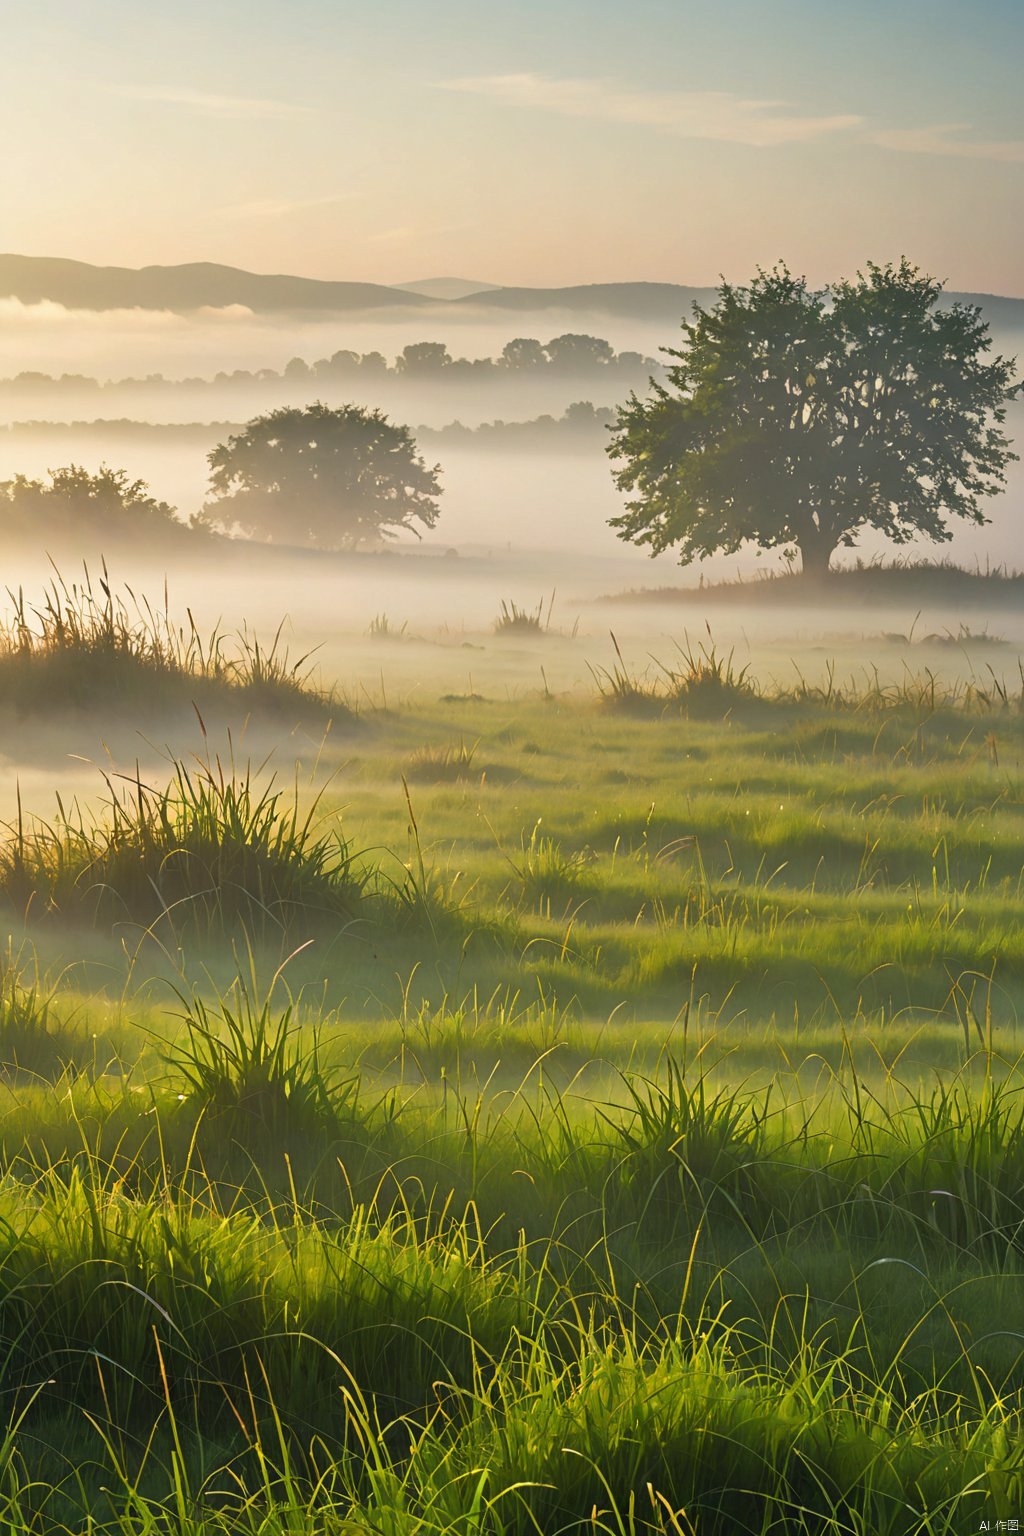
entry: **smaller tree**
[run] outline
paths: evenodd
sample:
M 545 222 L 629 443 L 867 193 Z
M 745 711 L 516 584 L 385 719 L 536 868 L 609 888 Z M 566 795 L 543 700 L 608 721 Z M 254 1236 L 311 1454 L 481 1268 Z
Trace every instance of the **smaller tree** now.
M 805 573 L 824 574 L 836 547 L 853 545 L 860 530 L 873 527 L 901 545 L 918 534 L 948 541 L 947 516 L 983 524 L 982 500 L 1002 488 L 1012 452 L 1002 428 L 1007 404 L 1018 389 L 1012 361 L 986 357 L 991 342 L 979 308 L 958 304 L 940 306 L 941 286 L 904 260 L 897 266 L 869 265 L 867 273 L 816 292 L 782 266 L 757 275 L 746 289 L 723 284 L 716 304 L 683 324 L 684 346 L 666 350 L 675 363 L 645 401 L 633 394 L 620 411 L 609 454 L 622 465 L 612 473 L 619 488 L 631 494 L 624 514 L 611 520 L 621 537 L 660 552 L 675 545 L 682 563 L 751 543 L 761 548 L 799 549 Z
M 360 365 L 360 355 L 350 350 L 338 350 L 328 358 L 319 360 L 315 365 L 313 370 L 317 379 L 338 380 L 351 378 L 357 373 Z
M 544 348 L 537 339 L 520 337 L 512 339 L 504 345 L 501 355 L 501 365 L 511 370 L 522 371 L 541 369 L 548 366 L 548 358 Z
M 432 376 L 451 366 L 453 361 L 448 349 L 443 343 L 427 342 L 408 344 L 396 361 L 397 371 L 405 375 Z
M 256 418 L 208 455 L 213 496 L 204 509 L 207 516 L 253 536 L 330 548 L 352 548 L 392 538 L 400 527 L 416 532 L 415 523 L 431 528 L 438 518 L 439 466 L 427 467 L 408 428 L 391 423 L 380 411 L 349 405 L 334 410 L 318 401 L 304 409 L 282 408 Z
M 584 334 L 566 333 L 550 340 L 544 347 L 553 366 L 564 371 L 588 371 L 605 367 L 612 362 L 615 356 L 614 350 L 606 340 Z
M 578 401 L 572 403 L 566 408 L 562 420 L 566 425 L 574 430 L 591 431 L 599 427 L 610 427 L 614 420 L 614 411 L 607 407 L 595 407 L 591 401 Z
M 99 535 L 122 541 L 158 533 L 185 531 L 172 506 L 153 497 L 144 481 L 132 479 L 126 470 L 115 470 L 104 465 L 95 473 L 73 464 L 48 471 L 48 481 L 29 479 L 22 475 L 0 485 L 0 521 L 5 532 L 18 536 L 62 541 L 87 535 Z

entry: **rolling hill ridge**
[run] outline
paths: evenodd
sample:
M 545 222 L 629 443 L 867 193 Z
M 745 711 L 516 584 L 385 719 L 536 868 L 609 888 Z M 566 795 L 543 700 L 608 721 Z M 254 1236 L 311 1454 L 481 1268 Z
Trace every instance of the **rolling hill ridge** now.
M 258 313 L 336 313 L 399 308 L 437 313 L 470 307 L 491 313 L 532 314 L 549 309 L 563 314 L 600 315 L 677 324 L 695 302 L 708 305 L 715 297 L 714 287 L 642 281 L 548 287 L 502 286 L 466 292 L 471 285 L 460 279 L 439 278 L 405 286 L 308 278 L 283 274 L 259 274 L 226 265 L 205 262 L 139 268 L 103 267 L 69 259 L 0 254 L 0 295 L 33 304 L 47 300 L 72 308 L 100 311 L 124 307 L 191 313 L 208 307 L 244 306 Z M 993 328 L 1000 332 L 1024 332 L 1024 298 L 972 293 L 946 292 L 945 302 L 963 301 L 980 305 Z

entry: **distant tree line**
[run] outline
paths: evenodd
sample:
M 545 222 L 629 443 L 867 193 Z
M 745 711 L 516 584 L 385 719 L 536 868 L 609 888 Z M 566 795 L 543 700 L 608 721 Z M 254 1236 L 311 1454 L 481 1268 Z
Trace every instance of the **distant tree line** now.
M 597 406 L 588 400 L 571 403 L 560 417 L 545 414 L 523 421 L 496 420 L 471 427 L 457 420 L 438 428 L 422 425 L 415 430 L 418 440 L 448 445 L 485 446 L 511 450 L 556 444 L 570 448 L 596 443 L 604 447 L 605 433 L 617 419 L 614 408 Z M 242 423 L 227 421 L 176 423 L 154 423 L 128 418 L 101 418 L 75 421 L 29 420 L 0 425 L 0 433 L 15 437 L 49 437 L 62 432 L 101 439 L 105 444 L 119 440 L 135 441 L 154 438 L 204 446 L 217 439 L 243 431 Z
M 635 351 L 616 352 L 607 340 L 583 334 L 566 333 L 543 343 L 533 338 L 516 338 L 505 344 L 498 358 L 455 358 L 444 343 L 428 341 L 409 344 L 389 363 L 382 353 L 341 350 L 310 363 L 296 356 L 281 370 L 270 369 L 219 371 L 213 378 L 193 377 L 172 380 L 159 373 L 105 382 L 90 376 L 66 373 L 56 377 L 39 371 L 23 371 L 0 382 L 0 393 L 96 392 L 129 390 L 150 393 L 179 389 L 241 388 L 279 384 L 304 387 L 314 384 L 348 383 L 389 379 L 433 383 L 481 382 L 533 378 L 606 377 L 631 387 L 664 370 L 658 360 Z
M 605 446 L 607 431 L 616 423 L 616 411 L 610 407 L 596 407 L 589 401 L 573 402 L 559 418 L 546 413 L 530 420 L 507 422 L 499 419 L 470 429 L 457 420 L 442 428 L 419 427 L 417 436 L 423 441 L 452 446 L 460 444 L 476 447 L 491 447 L 505 451 L 518 448 L 559 447 L 573 448 L 583 444 Z

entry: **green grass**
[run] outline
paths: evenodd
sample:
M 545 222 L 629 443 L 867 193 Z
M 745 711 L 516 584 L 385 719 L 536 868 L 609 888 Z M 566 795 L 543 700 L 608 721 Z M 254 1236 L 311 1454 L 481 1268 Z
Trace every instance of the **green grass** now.
M 347 843 L 336 829 L 319 830 L 315 823 L 317 801 L 306 811 L 271 782 L 257 783 L 250 769 L 241 774 L 217 762 L 175 763 L 171 784 L 153 788 L 138 777 L 120 786 L 107 777 L 108 798 L 99 816 L 59 804 L 55 820 L 26 823 L 22 815 L 0 850 L 0 895 L 12 909 L 36 920 L 93 921 L 153 930 L 163 924 L 173 936 L 183 930 L 224 937 L 243 920 L 251 931 L 285 927 L 301 912 L 308 922 L 351 919 L 358 909 L 364 881 Z
M 0 628 L 0 703 L 22 716 L 43 716 L 57 709 L 114 711 L 138 719 L 178 709 L 250 712 L 283 723 L 347 718 L 352 713 L 334 693 L 322 690 L 315 683 L 308 654 L 292 659 L 282 641 L 283 623 L 268 646 L 247 630 L 230 637 L 218 627 L 202 635 L 190 611 L 181 625 L 171 618 L 166 590 L 161 608 L 127 588 L 117 594 L 104 568 L 95 588 L 87 570 L 82 581 L 68 584 L 58 572 L 34 608 L 21 590 L 10 594 L 13 614 Z
M 448 697 L 373 715 L 323 791 L 279 791 L 265 775 L 178 763 L 168 787 L 111 781 L 107 803 L 14 825 L 0 854 L 12 943 L 0 981 L 0 1402 L 0 1531 L 377 1536 L 727 1536 L 951 1536 L 1024 1513 L 1024 923 L 1024 717 L 1016 690 L 919 680 L 774 689 L 736 667 L 709 639 L 640 678 L 620 656 L 593 696 Z
M 405 776 L 410 782 L 419 783 L 458 781 L 471 775 L 476 748 L 476 743 L 467 744 L 464 740 L 434 746 L 428 745 L 419 748 L 411 754 L 405 765 Z
M 336 1115 L 264 1120 L 262 1139 L 214 1114 L 189 1065 L 151 1092 L 148 1117 L 126 1092 L 87 1086 L 35 1105 L 35 1145 L 5 1148 L 6 1180 L 0 1192 L 0 1336 L 15 1419 L 4 1493 L 27 1530 L 77 1529 L 87 1507 L 103 1529 L 271 1529 L 334 1528 L 528 1531 L 592 1529 L 595 1505 L 608 1531 L 695 1529 L 949 1531 L 983 1510 L 1009 1512 L 1021 1491 L 1019 1382 L 1024 1339 L 1021 1295 L 1024 1084 L 1014 1067 L 984 1053 L 935 1090 L 847 1069 L 823 1091 L 808 1092 L 787 1074 L 750 1090 L 671 1060 L 655 1078 L 626 1077 L 617 1099 L 591 1099 L 543 1088 L 541 1063 L 515 1094 L 473 1091 L 443 1075 L 424 1087 L 325 1089 Z M 228 1020 L 219 1083 L 246 1081 Z M 283 1055 L 267 1081 L 295 1081 Z
M 894 602 L 937 604 L 954 608 L 1008 606 L 1019 603 L 1024 592 L 1024 574 L 1004 566 L 969 569 L 949 559 L 932 559 L 911 557 L 839 563 L 823 577 L 810 580 L 797 570 L 767 570 L 755 576 L 684 587 L 663 587 L 630 592 L 608 601 L 670 601 L 724 604 L 747 604 L 754 596 L 759 604 L 812 605 L 855 602 L 881 606 Z

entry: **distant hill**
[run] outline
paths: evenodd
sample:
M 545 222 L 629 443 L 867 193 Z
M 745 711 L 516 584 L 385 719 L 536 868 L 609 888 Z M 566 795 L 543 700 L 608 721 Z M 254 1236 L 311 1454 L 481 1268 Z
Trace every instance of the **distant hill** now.
M 0 254 L 0 296 L 13 296 L 27 303 L 50 300 L 71 308 L 98 310 L 133 307 L 190 311 L 206 307 L 245 306 L 257 312 L 290 311 L 333 312 L 397 306 L 422 306 L 432 302 L 420 295 L 378 284 L 320 280 L 284 275 L 262 275 L 219 264 L 201 263 L 141 268 L 101 267 L 71 260 Z
M 141 268 L 99 267 L 78 261 L 0 254 L 0 297 L 13 296 L 27 303 L 50 299 L 71 308 L 98 310 L 135 307 L 191 312 L 204 307 L 243 305 L 258 313 L 291 312 L 335 313 L 402 306 L 438 312 L 470 306 L 493 313 L 534 315 L 545 310 L 661 322 L 674 326 L 690 313 L 693 302 L 713 303 L 716 289 L 655 282 L 633 282 L 579 285 L 555 288 L 491 287 L 465 279 L 441 277 L 395 286 L 254 273 L 220 264 L 202 263 Z M 945 302 L 960 300 L 981 305 L 994 330 L 1003 334 L 1024 332 L 1024 299 L 985 294 L 947 292 Z
M 666 283 L 644 282 L 581 285 L 555 288 L 501 287 L 476 296 L 470 295 L 454 302 L 461 304 L 484 304 L 487 308 L 531 312 L 546 309 L 585 313 L 606 313 L 635 319 L 672 320 L 677 322 L 684 313 L 688 315 L 693 302 L 710 303 L 714 301 L 715 289 L 708 287 L 691 287 Z
M 704 305 L 714 304 L 717 292 L 715 288 L 648 282 L 628 282 L 549 288 L 504 287 L 454 300 L 459 305 L 482 305 L 490 309 L 530 312 L 546 309 L 585 314 L 605 313 L 627 318 L 675 322 L 690 314 L 694 301 Z M 943 297 L 943 303 L 963 302 L 981 306 L 994 331 L 1024 331 L 1024 299 L 978 293 L 949 291 Z
M 399 289 L 433 299 L 448 300 L 457 300 L 495 290 L 496 285 L 457 277 L 438 277 L 394 285 Z

